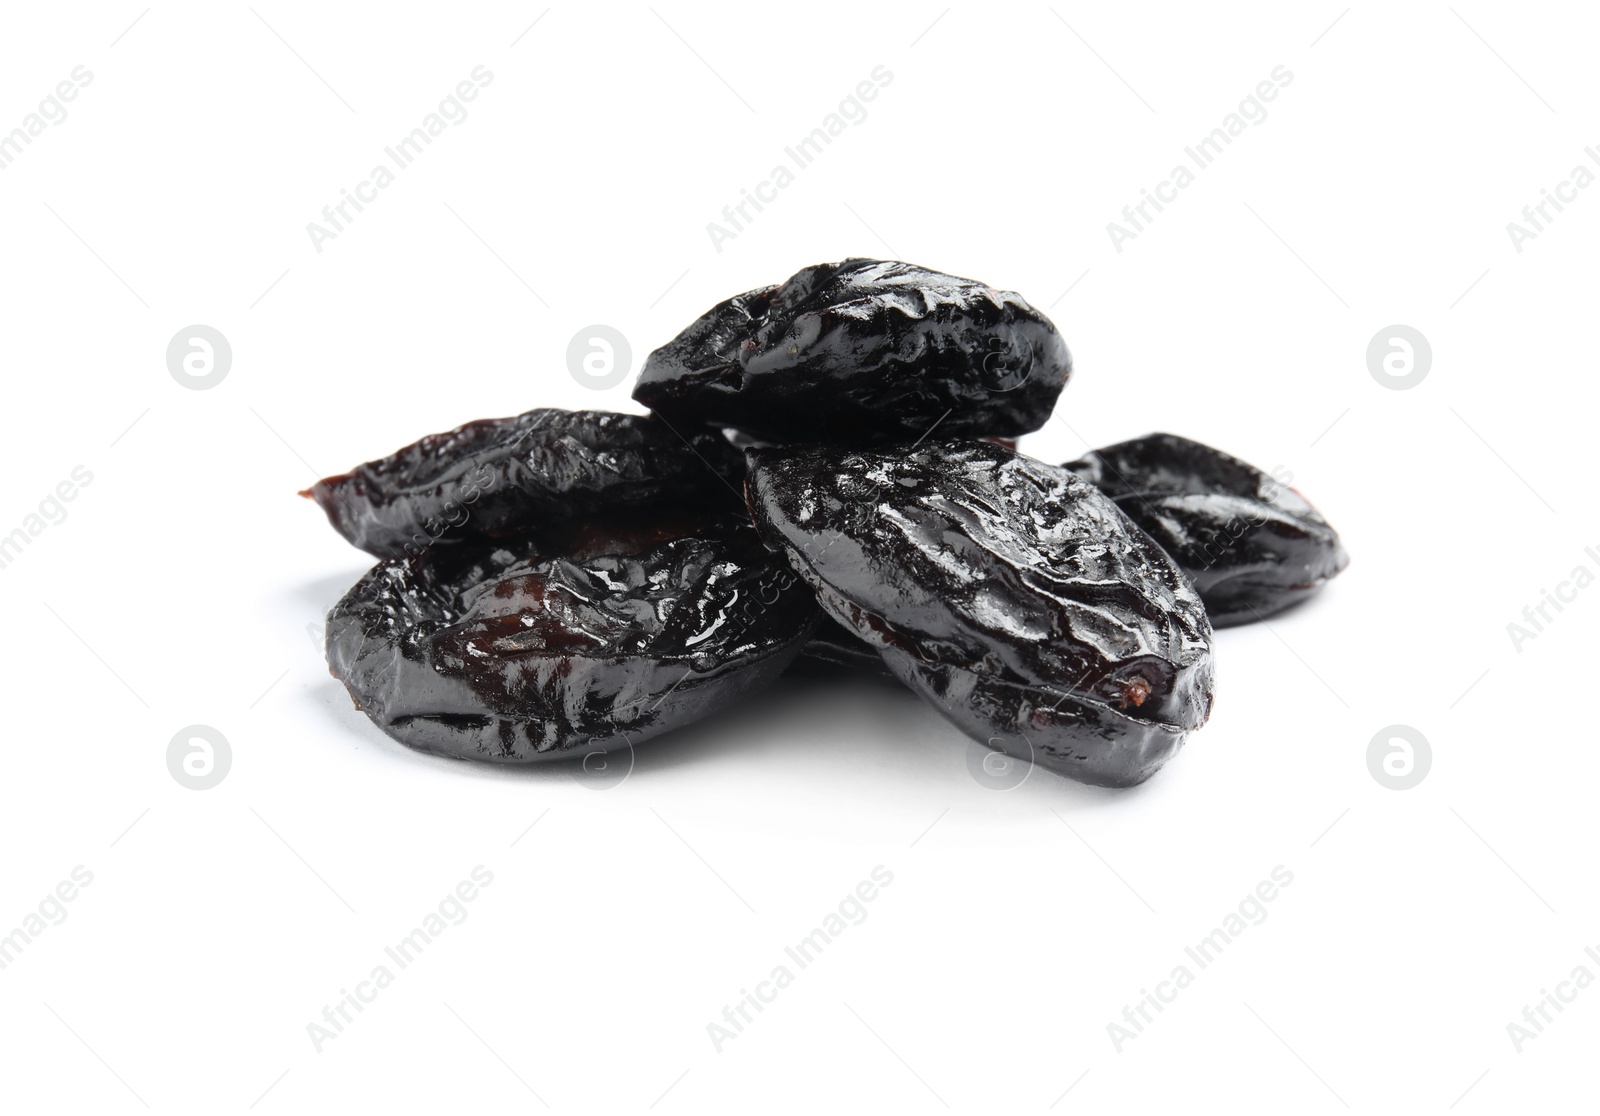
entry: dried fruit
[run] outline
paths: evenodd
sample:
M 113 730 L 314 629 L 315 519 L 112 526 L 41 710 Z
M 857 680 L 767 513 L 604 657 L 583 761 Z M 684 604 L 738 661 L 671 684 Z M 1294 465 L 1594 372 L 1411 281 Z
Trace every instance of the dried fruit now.
M 526 540 L 468 541 L 380 562 L 329 613 L 326 647 L 331 672 L 345 684 L 358 707 L 394 739 L 421 751 L 515 765 L 618 749 L 704 717 L 772 681 L 798 653 L 818 617 L 811 595 L 763 545 L 742 515 L 661 509 L 648 515 L 566 524 Z
M 742 465 L 738 452 L 717 434 L 694 428 L 680 436 L 667 423 L 654 417 L 594 411 L 539 409 L 509 418 L 474 421 L 446 433 L 427 436 L 391 455 L 318 482 L 301 494 L 318 502 L 339 534 L 379 558 L 419 552 L 436 542 L 518 536 L 562 520 L 674 502 L 736 508 Z
M 1301 494 L 1253 466 L 1203 444 L 1171 434 L 1156 433 L 1100 449 L 1064 466 L 1096 485 L 1165 549 L 1195 586 L 1216 628 L 1260 620 L 1309 597 L 1345 568 L 1349 560 L 1337 533 Z
M 1052 322 L 1016 294 L 901 262 L 854 258 L 814 267 L 718 304 L 646 360 L 633 395 L 653 416 L 541 409 L 443 432 L 306 489 L 345 538 L 383 559 L 329 613 L 329 667 L 382 730 L 417 750 L 511 765 L 611 751 L 703 717 L 770 682 L 793 661 L 901 680 L 981 744 L 1092 784 L 1129 787 L 1151 777 L 1211 713 L 1213 627 L 1264 617 L 1307 597 L 1348 563 L 1337 534 L 1307 501 L 1260 470 L 1196 442 L 1160 433 L 1097 451 L 1061 467 L 1016 454 L 1016 438 L 1044 425 L 1071 371 L 1071 356 Z
M 872 444 L 920 438 L 937 424 L 940 436 L 1015 436 L 1043 426 L 1071 370 L 1070 354 L 1053 324 L 1018 295 L 905 263 L 853 258 L 806 268 L 778 287 L 758 289 L 720 303 L 645 360 L 633 397 L 674 422 L 730 426 L 761 440 Z
M 749 450 L 746 492 L 752 516 L 766 543 L 785 554 L 828 614 L 878 649 L 891 671 L 979 742 L 1091 783 L 1124 787 L 1147 779 L 1210 714 L 1212 677 L 1211 630 L 1202 604 L 1171 560 L 1094 486 L 1064 469 L 1038 462 L 987 442 L 963 441 L 869 450 L 805 446 Z
M 827 672 L 842 671 L 887 679 L 893 678 L 875 647 L 860 638 L 831 618 L 824 616 L 811 637 L 804 646 L 801 656 L 796 662 L 795 669 L 809 669 Z

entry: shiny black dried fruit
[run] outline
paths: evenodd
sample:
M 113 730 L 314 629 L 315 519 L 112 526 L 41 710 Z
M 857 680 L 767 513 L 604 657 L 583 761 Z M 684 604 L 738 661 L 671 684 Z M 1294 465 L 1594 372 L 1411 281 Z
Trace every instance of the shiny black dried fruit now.
M 750 291 L 719 304 L 645 360 L 633 397 L 674 422 L 730 426 L 764 441 L 868 444 L 917 439 L 938 424 L 939 436 L 1015 436 L 1038 429 L 1047 420 L 1071 369 L 1070 353 L 1054 325 L 1017 294 L 901 262 L 853 259 L 805 268 L 780 286 Z
M 1171 434 L 1156 433 L 1097 450 L 1065 466 L 1096 485 L 1162 546 L 1189 578 L 1207 607 L 1213 626 L 1224 627 L 1262 619 L 1306 599 L 1345 568 L 1349 560 L 1337 533 L 1301 494 L 1259 469 L 1209 446 Z
M 821 673 L 843 672 L 883 679 L 892 682 L 893 676 L 875 647 L 860 638 L 831 618 L 824 616 L 805 646 L 793 669 Z
M 417 553 L 440 541 L 517 536 L 561 520 L 650 506 L 666 501 L 736 508 L 742 465 L 738 453 L 718 434 L 694 428 L 679 436 L 667 423 L 655 417 L 595 411 L 537 409 L 510 418 L 479 420 L 444 433 L 431 435 L 390 455 L 320 481 L 301 494 L 317 501 L 337 531 L 353 544 L 380 558 Z
M 358 706 L 386 733 L 415 750 L 515 765 L 617 750 L 708 715 L 771 682 L 792 661 L 819 618 L 810 592 L 764 547 L 743 515 L 662 509 L 647 516 L 566 524 L 529 540 L 471 541 L 380 562 L 330 612 L 327 627 L 327 660 Z
M 1212 678 L 1211 630 L 1203 606 L 1172 561 L 1097 488 L 1069 472 L 985 442 L 959 441 L 861 451 L 809 446 L 749 450 L 746 493 L 756 527 L 814 589 L 825 612 L 877 648 L 891 671 L 974 739 L 1096 785 L 1128 786 L 1150 777 L 1210 715 Z

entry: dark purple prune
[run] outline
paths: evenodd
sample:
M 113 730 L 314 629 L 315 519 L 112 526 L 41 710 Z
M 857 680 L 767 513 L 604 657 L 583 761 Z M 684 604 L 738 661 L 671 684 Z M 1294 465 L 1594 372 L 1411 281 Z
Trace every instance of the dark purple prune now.
M 938 424 L 940 436 L 1015 436 L 1038 429 L 1048 418 L 1072 367 L 1069 351 L 1052 322 L 1016 294 L 901 262 L 852 259 L 805 268 L 780 286 L 748 292 L 717 305 L 644 362 L 633 397 L 672 421 L 729 426 L 763 441 L 870 444 L 917 439 Z
M 876 648 L 830 618 L 824 617 L 804 647 L 793 669 L 830 673 L 843 671 L 892 681 L 893 677 Z
M 416 553 L 436 542 L 516 536 L 560 520 L 650 506 L 665 501 L 737 508 L 740 455 L 723 437 L 697 428 L 680 435 L 656 417 L 596 411 L 537 409 L 510 418 L 479 420 L 444 433 L 429 435 L 391 455 L 319 481 L 301 494 L 318 502 L 337 531 L 353 544 L 380 558 Z
M 1251 465 L 1201 443 L 1170 434 L 1156 433 L 1097 450 L 1064 466 L 1098 486 L 1169 553 L 1197 590 L 1216 628 L 1260 620 L 1306 599 L 1345 568 L 1349 560 L 1337 533 L 1301 494 Z
M 329 670 L 345 684 L 357 706 L 391 737 L 419 751 L 497 763 L 522 764 L 616 750 L 704 717 L 769 684 L 790 663 L 820 618 L 810 593 L 761 542 L 743 515 L 664 509 L 619 520 L 571 522 L 522 540 L 474 540 L 380 562 L 331 610 L 326 628 Z
M 1128 787 L 1150 777 L 1210 715 L 1212 677 L 1211 630 L 1203 606 L 1172 561 L 1097 488 L 1069 472 L 982 441 L 957 441 L 864 451 L 812 446 L 749 450 L 746 495 L 758 531 L 815 590 L 824 611 L 879 650 L 890 670 L 979 742 L 1094 784 Z

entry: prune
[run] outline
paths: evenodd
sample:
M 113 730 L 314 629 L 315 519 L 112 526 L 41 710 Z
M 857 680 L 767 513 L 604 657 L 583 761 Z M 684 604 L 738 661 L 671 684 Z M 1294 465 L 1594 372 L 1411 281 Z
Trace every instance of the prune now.
M 816 672 L 834 672 L 841 671 L 889 680 L 894 679 L 876 648 L 830 618 L 824 617 L 804 647 L 795 665 L 796 670 L 803 669 Z
M 803 446 L 748 450 L 747 498 L 756 527 L 813 588 L 825 612 L 878 649 L 890 670 L 976 740 L 1090 783 L 1124 787 L 1147 779 L 1210 714 L 1212 677 L 1211 630 L 1204 608 L 1173 562 L 1100 491 L 1071 472 L 982 441 L 936 442 L 875 450 Z
M 379 558 L 415 553 L 440 541 L 514 536 L 565 519 L 650 506 L 665 501 L 737 507 L 738 479 L 743 473 L 738 451 L 713 432 L 689 428 L 681 438 L 667 423 L 654 417 L 594 411 L 539 409 L 508 418 L 475 421 L 445 433 L 429 435 L 387 457 L 365 463 L 344 474 L 323 479 L 302 493 L 322 506 L 333 526 L 350 542 Z
M 819 617 L 811 595 L 762 543 L 743 515 L 663 508 L 648 515 L 568 523 L 521 540 L 474 540 L 383 561 L 359 581 L 328 615 L 327 652 L 330 669 L 373 722 L 398 741 L 420 751 L 507 764 L 523 764 L 617 749 L 698 719 L 773 681 L 798 652 Z
M 1345 568 L 1349 560 L 1337 533 L 1300 493 L 1251 465 L 1205 445 L 1172 434 L 1156 433 L 1097 450 L 1065 466 L 1096 485 L 1168 552 L 1196 588 L 1215 628 L 1256 621 L 1306 599 Z
M 922 438 L 938 423 L 939 436 L 1015 436 L 1043 426 L 1071 370 L 1070 354 L 1052 322 L 1016 294 L 901 262 L 852 259 L 805 268 L 780 286 L 750 291 L 719 304 L 644 361 L 633 398 L 673 421 L 730 426 L 761 440 L 870 444 Z

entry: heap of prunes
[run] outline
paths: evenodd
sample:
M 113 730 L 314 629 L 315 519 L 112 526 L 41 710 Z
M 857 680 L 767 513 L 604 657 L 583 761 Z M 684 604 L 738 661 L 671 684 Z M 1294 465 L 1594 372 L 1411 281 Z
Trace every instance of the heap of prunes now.
M 1213 628 L 1257 620 L 1305 599 L 1347 564 L 1337 534 L 1303 497 L 1245 462 L 1176 435 L 1152 434 L 1055 466 L 1016 453 L 1014 439 L 1045 424 L 1072 368 L 1056 326 L 1017 294 L 899 262 L 853 259 L 805 268 L 786 281 L 720 302 L 645 361 L 633 394 L 653 415 L 543 409 L 441 433 L 306 489 L 343 537 L 381 560 L 328 614 L 327 661 L 361 710 L 394 739 L 421 751 L 497 763 L 531 763 L 613 752 L 704 717 L 761 689 L 796 662 L 821 670 L 874 672 L 897 679 L 978 742 L 1094 785 L 1133 786 L 1152 775 L 1211 713 Z

